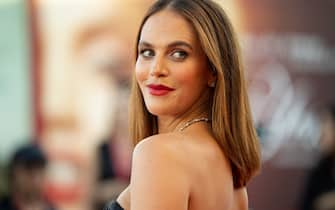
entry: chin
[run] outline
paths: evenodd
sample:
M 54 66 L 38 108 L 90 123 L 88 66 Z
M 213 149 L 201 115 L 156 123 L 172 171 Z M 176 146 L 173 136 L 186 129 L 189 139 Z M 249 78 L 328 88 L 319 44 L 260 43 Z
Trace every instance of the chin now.
M 148 107 L 147 108 L 150 114 L 157 116 L 162 115 L 164 115 L 165 111 L 163 110 L 161 109 L 163 108 L 151 107 L 150 106 Z
M 176 110 L 177 109 L 174 109 L 170 107 L 155 105 L 150 105 L 146 107 L 150 114 L 151 113 L 152 115 L 159 116 L 170 115 L 174 115 Z

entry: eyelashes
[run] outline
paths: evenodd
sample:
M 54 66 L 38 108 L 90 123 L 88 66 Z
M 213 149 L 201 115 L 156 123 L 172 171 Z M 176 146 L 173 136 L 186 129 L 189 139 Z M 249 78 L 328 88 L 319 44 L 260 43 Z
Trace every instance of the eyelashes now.
M 186 51 L 178 50 L 177 50 L 172 53 L 172 57 L 178 60 L 183 60 L 187 58 L 188 54 Z
M 143 49 L 139 51 L 139 55 L 145 58 L 150 58 L 155 56 L 155 54 L 153 50 L 147 49 Z
M 172 60 L 179 61 L 183 61 L 188 57 L 189 53 L 184 50 L 176 49 L 168 53 L 168 57 L 172 59 Z M 139 52 L 139 56 L 143 58 L 148 60 L 154 57 L 155 57 L 156 54 L 154 50 L 150 49 L 140 49 Z

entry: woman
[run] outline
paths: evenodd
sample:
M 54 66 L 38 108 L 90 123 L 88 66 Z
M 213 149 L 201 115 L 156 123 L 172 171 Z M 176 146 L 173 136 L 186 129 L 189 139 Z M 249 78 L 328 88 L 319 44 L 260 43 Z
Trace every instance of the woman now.
M 130 108 L 130 130 L 135 146 L 134 150 L 130 186 L 106 209 L 145 210 L 220 210 L 248 210 L 246 184 L 259 168 L 260 162 L 258 142 L 252 122 L 238 49 L 230 22 L 222 9 L 215 2 L 200 0 L 159 0 L 149 10 L 143 21 L 138 35 L 135 74 L 133 80 Z

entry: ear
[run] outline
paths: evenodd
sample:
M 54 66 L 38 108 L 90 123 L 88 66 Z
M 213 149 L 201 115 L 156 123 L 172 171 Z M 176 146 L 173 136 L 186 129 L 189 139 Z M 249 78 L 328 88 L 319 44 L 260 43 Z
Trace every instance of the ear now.
M 208 78 L 207 83 L 210 88 L 214 88 L 216 85 L 217 76 L 215 71 L 211 69 L 210 70 L 210 71 L 208 75 Z

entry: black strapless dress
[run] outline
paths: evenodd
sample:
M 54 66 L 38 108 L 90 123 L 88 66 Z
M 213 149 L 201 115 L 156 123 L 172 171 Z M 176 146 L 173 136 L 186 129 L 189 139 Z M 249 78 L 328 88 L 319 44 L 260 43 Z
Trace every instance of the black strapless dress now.
M 124 210 L 117 201 L 111 201 L 113 202 L 108 203 L 103 210 Z

